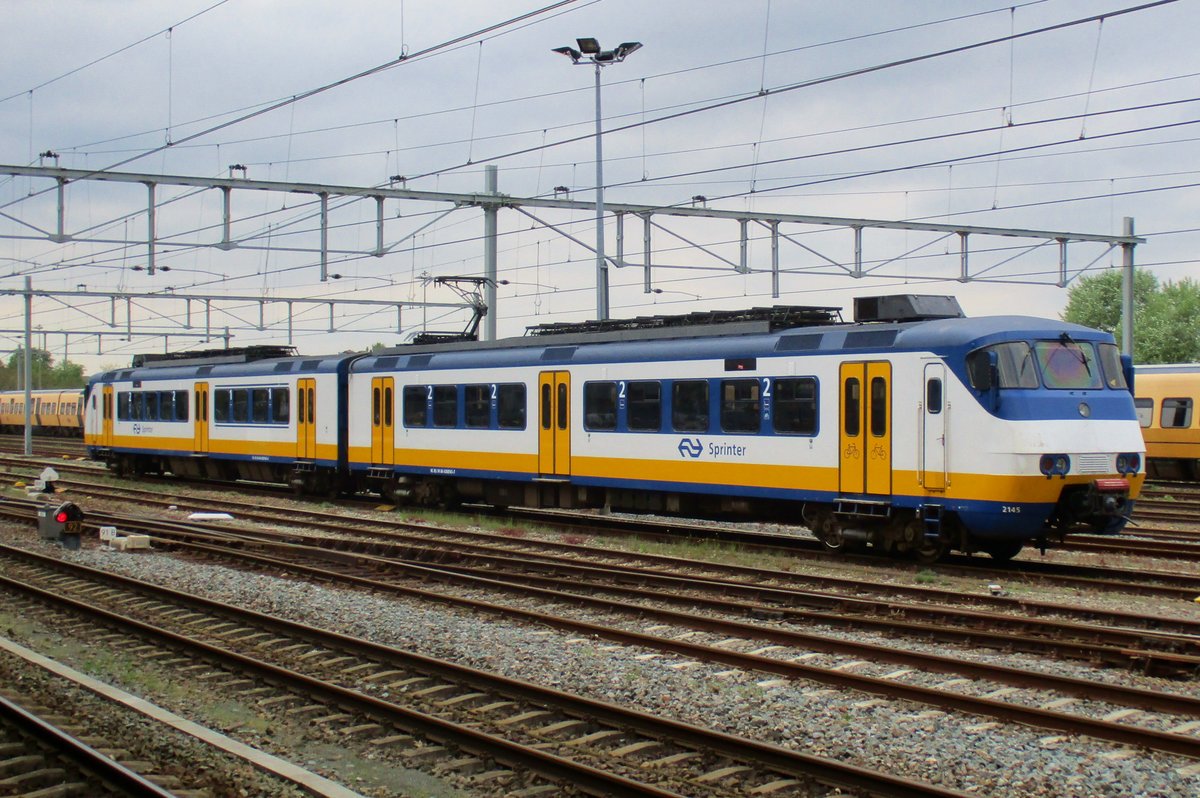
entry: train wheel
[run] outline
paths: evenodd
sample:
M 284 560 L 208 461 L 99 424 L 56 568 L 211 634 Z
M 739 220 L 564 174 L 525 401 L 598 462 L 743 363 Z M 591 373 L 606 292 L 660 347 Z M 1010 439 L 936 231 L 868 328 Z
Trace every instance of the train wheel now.
M 815 523 L 810 527 L 822 545 L 823 549 L 828 552 L 843 553 L 860 549 L 861 543 L 848 537 L 841 523 L 832 513 L 825 512 L 820 514 L 814 519 Z
M 1015 557 L 1024 547 L 1024 541 L 1017 540 L 1015 541 L 998 541 L 990 542 L 981 548 L 992 558 L 999 561 L 1008 561 Z
M 950 550 L 949 544 L 945 541 L 938 539 L 933 539 L 925 538 L 918 546 L 913 549 L 913 553 L 916 560 L 923 564 L 932 564 L 941 560 L 946 557 Z

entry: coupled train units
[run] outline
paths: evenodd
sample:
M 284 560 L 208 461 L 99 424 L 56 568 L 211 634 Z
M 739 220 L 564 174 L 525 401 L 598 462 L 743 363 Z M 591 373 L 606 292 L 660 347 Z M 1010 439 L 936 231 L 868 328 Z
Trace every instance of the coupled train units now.
M 67 389 L 47 389 L 31 390 L 30 395 L 32 413 L 30 421 L 33 434 L 78 437 L 82 435 L 84 390 L 79 388 Z M 0 391 L 0 432 L 11 434 L 21 434 L 26 427 L 25 391 Z
M 1194 411 L 1200 396 L 1200 364 L 1168 364 L 1136 366 L 1135 403 L 1146 444 L 1147 473 L 1154 478 L 1194 481 L 1200 478 L 1200 417 Z
M 965 318 L 953 297 L 907 296 L 856 299 L 854 323 L 842 322 L 837 308 L 780 307 L 538 327 L 515 339 L 407 345 L 376 353 L 306 357 L 265 350 L 210 358 L 149 360 L 140 366 L 95 375 L 87 388 L 85 438 L 90 455 L 122 473 L 150 472 L 286 483 L 305 493 L 372 492 L 397 502 L 428 506 L 478 502 L 499 506 L 565 507 L 772 519 L 807 525 L 829 550 L 865 547 L 932 560 L 953 549 L 1009 558 L 1031 541 L 1045 542 L 1077 529 L 1113 534 L 1123 527 L 1144 479 L 1142 438 L 1128 384 L 1130 370 L 1108 334 L 1064 322 L 1018 316 Z

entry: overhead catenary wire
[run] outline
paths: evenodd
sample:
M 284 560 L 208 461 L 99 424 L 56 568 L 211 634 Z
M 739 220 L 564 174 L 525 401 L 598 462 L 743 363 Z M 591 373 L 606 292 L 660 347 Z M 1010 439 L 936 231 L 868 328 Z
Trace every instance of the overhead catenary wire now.
M 636 128 L 642 124 L 651 125 L 732 106 L 770 95 L 781 94 L 917 63 L 962 53 L 981 48 L 1086 24 L 1105 18 L 1127 15 L 1178 2 L 1180 0 L 1156 0 L 1148 3 L 1041 27 L 1016 34 L 981 41 L 894 60 L 785 85 L 682 111 L 606 130 L 609 135 Z M 409 176 L 413 180 L 448 173 L 479 163 L 496 161 L 530 153 L 538 148 L 524 148 L 519 150 L 498 154 L 469 163 L 461 163 Z M 586 134 L 552 142 L 548 146 L 559 146 L 589 139 L 592 135 Z

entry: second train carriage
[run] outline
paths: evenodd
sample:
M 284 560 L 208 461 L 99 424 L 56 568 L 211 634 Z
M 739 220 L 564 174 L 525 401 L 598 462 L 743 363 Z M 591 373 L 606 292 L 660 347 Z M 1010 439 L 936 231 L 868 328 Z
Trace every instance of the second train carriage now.
M 899 302 L 878 297 L 862 304 L 873 323 L 848 324 L 788 308 L 709 327 L 692 323 L 631 329 L 616 321 L 597 333 L 555 329 L 517 339 L 410 346 L 371 355 L 270 359 L 236 365 L 166 366 L 109 373 L 93 381 L 88 403 L 88 443 L 93 454 L 120 466 L 289 482 L 304 490 L 371 490 L 396 501 L 433 504 L 479 501 L 499 505 L 594 507 L 701 515 L 732 514 L 806 522 L 830 550 L 862 545 L 933 558 L 952 548 L 1010 557 L 1026 543 L 1081 528 L 1112 533 L 1122 528 L 1142 483 L 1142 443 L 1123 366 L 1110 335 L 1061 322 L 1021 317 L 961 318 L 956 306 L 928 297 Z M 202 418 L 183 422 L 193 437 L 158 439 L 162 427 L 120 419 L 121 393 L 187 390 L 190 384 L 229 397 L 230 415 L 222 422 L 193 389 L 191 407 L 202 406 Z M 109 442 L 96 438 L 96 391 L 115 393 L 118 410 Z M 275 390 L 288 395 L 286 416 L 277 413 Z
M 1137 365 L 1135 387 L 1137 413 L 1146 444 L 1147 472 L 1154 478 L 1189 480 L 1200 480 L 1200 416 L 1195 411 L 1200 398 L 1200 365 L 1193 364 Z
M 345 424 L 345 407 L 336 400 L 343 393 L 347 356 L 298 357 L 290 347 L 263 347 L 235 352 L 217 351 L 176 358 L 150 358 L 142 365 L 94 376 L 89 385 L 86 401 L 85 440 L 91 456 L 106 460 L 113 469 L 124 474 L 169 472 L 183 476 L 217 479 L 289 482 L 310 492 L 334 490 L 338 483 L 340 442 Z
M 82 434 L 83 422 L 83 388 L 66 389 L 38 389 L 30 392 L 32 407 L 31 426 L 34 434 L 78 437 Z M 25 392 L 21 390 L 0 391 L 0 433 L 22 434 L 25 426 Z

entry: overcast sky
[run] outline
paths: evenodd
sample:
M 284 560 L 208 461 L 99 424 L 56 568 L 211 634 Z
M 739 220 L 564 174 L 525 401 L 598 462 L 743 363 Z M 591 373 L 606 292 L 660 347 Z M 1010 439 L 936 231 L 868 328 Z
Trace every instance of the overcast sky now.
M 499 191 L 517 197 L 565 195 L 591 202 L 595 183 L 593 71 L 550 51 L 589 35 L 608 48 L 633 40 L 645 47 L 603 73 L 605 202 L 666 205 L 705 203 L 718 209 L 1115 234 L 1128 216 L 1147 239 L 1135 256 L 1165 281 L 1196 275 L 1200 147 L 1200 2 L 1184 0 L 1121 14 L 1139 4 L 1117 0 L 826 2 L 791 0 L 579 0 L 536 14 L 551 1 L 423 2 L 45 0 L 6 3 L 0 64 L 0 163 L 223 178 L 239 163 L 249 179 L 377 187 L 403 175 L 407 188 L 451 192 L 482 191 L 486 162 L 499 167 Z M 334 254 L 329 269 L 344 278 L 322 283 L 314 250 L 320 244 L 311 195 L 234 192 L 234 236 L 247 245 L 229 252 L 208 245 L 220 240 L 221 192 L 158 189 L 159 275 L 147 276 L 145 239 L 146 188 L 89 182 L 68 186 L 65 228 L 78 240 L 55 245 L 43 237 L 56 223 L 52 181 L 0 177 L 0 290 L 20 289 L 27 274 L 43 291 L 77 290 L 458 301 L 421 276 L 482 275 L 482 213 L 441 204 L 391 200 L 386 204 L 388 256 Z M 626 221 L 626 268 L 612 270 L 612 317 L 795 303 L 851 307 L 852 296 L 902 292 L 957 294 L 969 316 L 1017 312 L 1057 317 L 1068 295 L 1056 282 L 1057 247 L 1025 251 L 1037 241 L 973 241 L 973 272 L 1010 281 L 958 283 L 958 241 L 921 233 L 866 233 L 864 257 L 880 277 L 858 280 L 821 275 L 853 254 L 851 232 L 792 228 L 781 246 L 780 297 L 772 297 L 767 230 L 753 228 L 751 275 L 736 274 L 727 261 L 739 258 L 737 222 L 657 219 L 677 235 L 655 229 L 651 261 L 657 294 L 643 292 L 641 221 Z M 595 313 L 594 254 L 544 224 L 593 245 L 596 227 L 591 212 L 500 213 L 499 334 L 520 335 L 528 324 L 586 319 Z M 335 319 L 356 333 L 328 335 L 328 309 L 297 309 L 292 340 L 306 355 L 400 341 L 419 328 L 459 329 L 466 317 L 406 309 L 397 335 L 394 313 Z M 35 323 L 47 331 L 109 329 L 126 311 L 105 301 L 46 298 L 35 300 Z M 375 204 L 332 203 L 330 247 L 339 253 L 373 248 Z M 134 351 L 162 351 L 163 341 L 72 340 L 69 356 L 90 371 L 125 363 Z M 1071 276 L 1119 266 L 1121 252 L 1083 245 L 1069 249 Z M 133 326 L 160 329 L 184 314 L 182 302 L 133 302 Z M 269 305 L 263 331 L 238 331 L 234 344 L 286 343 L 287 326 Z M 23 326 L 20 297 L 0 297 L 0 329 Z M 261 114 L 251 112 L 390 63 L 390 67 Z M 252 304 L 213 324 L 258 324 L 259 308 Z M 46 343 L 61 360 L 64 337 L 51 334 Z M 615 254 L 615 224 L 607 218 L 607 249 Z M 205 346 L 196 339 L 175 338 L 170 348 Z M 12 351 L 21 336 L 5 333 L 0 350 Z M 1056 24 L 1058 30 L 1009 38 Z M 1102 13 L 1105 20 L 1066 25 Z

